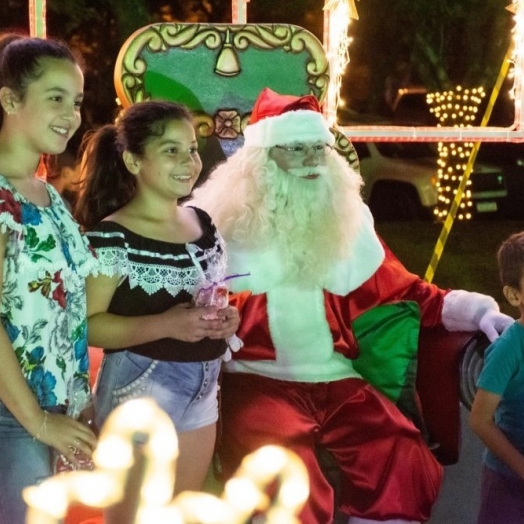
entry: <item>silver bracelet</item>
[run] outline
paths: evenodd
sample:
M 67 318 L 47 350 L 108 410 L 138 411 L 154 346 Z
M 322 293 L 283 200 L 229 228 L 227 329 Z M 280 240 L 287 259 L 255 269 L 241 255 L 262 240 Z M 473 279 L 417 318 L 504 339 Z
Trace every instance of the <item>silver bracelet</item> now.
M 33 438 L 33 441 L 39 441 L 44 433 L 47 433 L 47 423 L 48 413 L 45 409 L 44 412 L 44 418 L 42 423 L 39 429 L 36 434 Z

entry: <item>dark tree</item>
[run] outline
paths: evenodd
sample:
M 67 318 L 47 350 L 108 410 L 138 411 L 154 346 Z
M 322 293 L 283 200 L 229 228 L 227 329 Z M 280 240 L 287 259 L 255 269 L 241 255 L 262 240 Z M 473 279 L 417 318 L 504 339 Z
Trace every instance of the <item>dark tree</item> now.
M 361 71 L 362 66 L 367 68 L 368 97 L 364 97 L 366 109 L 379 112 L 384 107 L 385 91 L 388 80 L 400 83 L 424 86 L 430 91 L 446 90 L 459 84 L 467 87 L 482 86 L 489 92 L 494 84 L 510 41 L 513 22 L 512 15 L 504 8 L 510 3 L 506 0 L 404 0 L 362 0 L 357 3 L 360 20 L 352 24 L 350 30 L 354 40 L 350 50 L 351 60 L 345 86 L 350 100 L 353 92 L 358 90 L 350 70 Z
M 286 1 L 264 0 L 251 0 L 248 4 L 248 14 L 247 18 L 249 23 L 287 23 L 297 25 L 303 27 L 311 32 L 321 41 L 323 36 L 324 11 L 323 13 L 324 0 L 300 0 Z

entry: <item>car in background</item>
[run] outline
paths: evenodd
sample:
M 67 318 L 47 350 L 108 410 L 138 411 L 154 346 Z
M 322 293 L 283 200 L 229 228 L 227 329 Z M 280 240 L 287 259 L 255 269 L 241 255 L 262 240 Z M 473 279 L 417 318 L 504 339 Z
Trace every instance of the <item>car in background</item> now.
M 374 142 L 362 142 L 352 141 L 359 159 L 359 169 L 364 181 L 363 198 L 368 204 L 376 220 L 397 220 L 432 219 L 438 196 L 437 181 L 437 159 L 436 144 L 425 142 L 396 142 L 392 141 Z M 501 204 L 507 196 L 507 192 L 503 170 L 495 165 L 476 162 L 471 177 L 471 195 L 473 203 L 473 215 L 477 217 L 499 215 Z
M 507 196 L 501 203 L 501 212 L 504 218 L 521 220 L 524 219 L 524 143 L 496 142 L 483 142 L 480 146 L 477 157 L 480 162 L 488 162 L 498 166 L 503 171 L 505 182 L 507 189 Z

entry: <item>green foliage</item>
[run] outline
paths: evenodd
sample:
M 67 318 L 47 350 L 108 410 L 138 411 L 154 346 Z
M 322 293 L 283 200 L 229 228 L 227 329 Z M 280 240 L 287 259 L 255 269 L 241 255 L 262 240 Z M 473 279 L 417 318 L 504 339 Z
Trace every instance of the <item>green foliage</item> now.
M 87 0 L 66 1 L 56 0 L 48 0 L 47 5 L 47 23 L 53 25 L 52 29 L 56 24 L 56 28 L 64 38 L 74 33 L 82 24 L 99 23 L 99 11 Z

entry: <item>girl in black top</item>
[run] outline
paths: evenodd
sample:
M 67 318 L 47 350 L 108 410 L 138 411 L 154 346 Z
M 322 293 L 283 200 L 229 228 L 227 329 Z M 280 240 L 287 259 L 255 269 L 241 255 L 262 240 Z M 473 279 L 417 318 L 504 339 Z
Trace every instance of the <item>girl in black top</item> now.
M 226 340 L 234 335 L 239 323 L 238 310 L 229 306 L 218 310 L 216 306 L 196 307 L 191 302 L 200 284 L 216 282 L 218 276 L 224 277 L 225 259 L 223 242 L 209 216 L 198 208 L 178 206 L 178 200 L 189 195 L 202 167 L 190 113 L 183 106 L 169 102 L 147 101 L 128 107 L 114 125 L 104 126 L 91 136 L 85 148 L 83 166 L 85 185 L 77 209 L 78 220 L 83 224 L 100 261 L 100 275 L 89 279 L 87 286 L 89 344 L 104 348 L 104 356 L 95 392 L 95 407 L 99 427 L 114 407 L 128 399 L 147 396 L 153 398 L 171 417 L 178 433 L 180 453 L 177 463 L 175 492 L 201 489 L 213 453 L 218 415 L 217 382 L 221 359 L 227 348 Z

